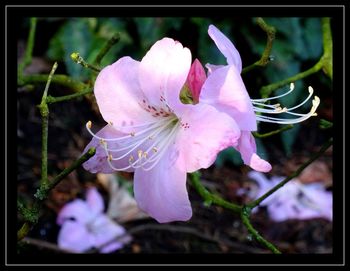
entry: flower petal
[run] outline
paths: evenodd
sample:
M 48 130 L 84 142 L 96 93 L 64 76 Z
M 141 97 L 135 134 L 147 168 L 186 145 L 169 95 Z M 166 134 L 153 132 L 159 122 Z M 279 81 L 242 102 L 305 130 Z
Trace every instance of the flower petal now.
M 111 168 L 108 162 L 108 157 L 103 146 L 101 144 L 98 138 L 94 137 L 91 141 L 85 148 L 83 152 L 84 154 L 89 148 L 93 147 L 97 149 L 95 155 L 83 164 L 84 169 L 88 170 L 92 173 L 112 173 L 116 171 Z M 125 136 L 125 134 L 120 132 L 116 130 L 111 125 L 107 125 L 95 134 L 98 136 L 104 138 L 115 138 Z M 113 166 L 117 168 L 126 168 L 129 164 L 129 155 L 124 158 L 116 161 L 112 161 Z M 120 147 L 120 145 L 112 142 L 108 142 L 110 148 L 114 148 Z M 132 168 L 123 171 L 133 172 Z
M 124 228 L 113 221 L 108 217 L 103 214 L 98 216 L 95 220 L 91 226 L 93 230 L 95 238 L 95 247 L 101 247 L 100 251 L 104 253 L 108 253 L 118 249 L 122 248 L 124 244 L 130 241 L 130 236 L 125 236 L 127 237 L 120 240 L 112 242 L 114 239 L 122 235 L 126 232 Z
M 102 197 L 96 188 L 97 187 L 92 187 L 90 188 L 89 188 L 86 194 L 86 201 L 93 215 L 96 215 L 100 213 L 103 213 L 104 209 L 104 202 Z
M 239 53 L 235 47 L 229 39 L 217 28 L 213 25 L 210 25 L 208 31 L 209 36 L 211 37 L 222 54 L 226 57 L 227 61 L 227 63 L 231 65 L 235 65 L 235 66 L 240 74 L 241 73 L 242 67 L 242 63 L 241 58 Z
M 154 119 L 148 112 L 144 110 L 141 104 L 145 98 L 138 82 L 138 78 L 139 62 L 129 57 L 123 57 L 113 64 L 106 67 L 101 71 L 96 79 L 94 89 L 94 93 L 101 113 L 106 122 L 111 122 L 118 127 L 130 125 L 136 125 L 150 122 Z M 131 132 L 126 127 L 124 132 Z
M 241 130 L 250 131 L 254 131 L 257 129 L 256 118 L 251 101 L 241 77 L 236 68 L 232 66 L 224 66 L 213 71 L 208 77 L 202 88 L 200 95 L 200 102 L 210 104 L 219 110 L 226 113 L 235 119 Z
M 88 232 L 86 227 L 76 222 L 70 221 L 66 221 L 62 226 L 58 235 L 58 240 L 57 240 L 59 248 L 70 250 L 79 253 L 81 253 L 93 247 L 94 247 L 94 238 L 92 234 Z
M 234 120 L 226 114 L 218 111 L 212 106 L 205 104 L 198 104 L 191 107 L 181 117 L 182 126 L 176 141 L 179 146 L 181 159 L 179 161 L 186 170 L 188 172 L 193 172 L 201 168 L 208 168 L 215 160 L 218 153 L 227 147 L 236 145 L 239 137 L 240 137 L 240 129 Z
M 242 131 L 241 134 L 238 145 L 236 148 L 241 154 L 243 160 L 245 164 L 250 166 L 253 169 L 257 171 L 264 172 L 269 172 L 272 168 L 270 164 L 266 161 L 260 158 L 256 153 L 256 145 L 255 140 L 250 131 Z
M 57 224 L 62 225 L 67 220 L 71 218 L 73 218 L 78 222 L 82 224 L 86 223 L 87 222 L 91 219 L 92 215 L 89 207 L 86 202 L 80 199 L 75 199 L 75 200 L 71 202 L 66 204 L 60 211 L 57 218 Z
M 143 91 L 148 100 L 152 105 L 166 109 L 166 103 L 172 108 L 173 110 L 182 105 L 179 98 L 180 92 L 186 80 L 191 64 L 191 54 L 188 48 L 184 48 L 180 43 L 168 38 L 164 38 L 156 42 L 147 53 L 141 61 L 140 66 L 139 81 Z M 166 102 L 161 101 L 161 95 L 166 101 Z
M 140 168 L 135 171 L 134 180 L 134 190 L 135 198 L 140 208 L 154 218 L 160 223 L 165 223 L 175 221 L 186 221 L 190 219 L 192 215 L 192 211 L 186 187 L 186 173 L 184 169 L 180 168 L 176 161 L 178 157 L 178 152 L 174 146 L 169 148 L 162 158 L 154 168 L 148 171 L 146 171 Z

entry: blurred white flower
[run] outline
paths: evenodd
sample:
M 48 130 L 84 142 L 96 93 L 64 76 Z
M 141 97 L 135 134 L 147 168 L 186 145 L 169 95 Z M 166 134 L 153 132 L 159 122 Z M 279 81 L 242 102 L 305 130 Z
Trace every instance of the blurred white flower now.
M 58 237 L 58 245 L 60 248 L 69 250 L 78 253 L 83 253 L 89 249 L 96 248 L 102 253 L 110 253 L 123 247 L 123 245 L 131 241 L 131 237 L 127 235 L 121 238 L 121 240 L 113 241 L 117 237 L 125 234 L 125 229 L 119 225 L 103 213 L 104 207 L 103 199 L 95 187 L 88 189 L 85 201 L 81 199 L 76 199 L 63 207 L 57 217 L 57 224 L 62 225 Z
M 292 179 L 285 185 L 263 201 L 261 202 L 260 206 L 266 206 L 269 215 L 271 219 L 278 222 L 290 219 L 301 219 L 324 218 L 332 222 L 332 193 L 325 190 L 323 184 L 319 183 L 303 184 L 297 179 Z M 248 196 L 255 199 L 261 196 L 284 179 L 286 177 L 279 176 L 275 176 L 268 180 L 263 173 L 252 171 L 247 174 L 248 176 L 256 181 L 259 187 L 255 190 L 251 190 Z

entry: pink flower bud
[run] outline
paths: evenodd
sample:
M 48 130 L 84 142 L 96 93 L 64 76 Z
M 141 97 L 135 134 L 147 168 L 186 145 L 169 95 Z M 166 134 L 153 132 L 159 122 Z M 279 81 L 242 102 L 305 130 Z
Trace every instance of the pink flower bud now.
M 206 74 L 204 69 L 202 65 L 198 59 L 195 59 L 190 69 L 187 79 L 187 83 L 191 92 L 193 99 L 194 103 L 198 103 L 201 90 L 202 87 L 206 79 Z

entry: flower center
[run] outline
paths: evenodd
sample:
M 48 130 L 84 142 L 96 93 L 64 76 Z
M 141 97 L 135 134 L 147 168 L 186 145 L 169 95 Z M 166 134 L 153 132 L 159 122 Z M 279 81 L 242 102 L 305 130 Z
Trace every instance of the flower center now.
M 159 120 L 158 118 L 153 122 L 128 127 L 131 128 L 137 128 L 137 132 L 131 132 L 128 134 L 113 138 L 105 137 L 107 138 L 99 137 L 91 131 L 91 120 L 85 125 L 92 136 L 100 140 L 100 143 L 105 150 L 107 162 L 112 169 L 118 171 L 124 171 L 132 168 L 136 169 L 141 168 L 147 171 L 152 169 L 162 158 L 170 145 L 174 142 L 177 132 L 181 128 L 181 123 L 177 117 L 173 113 Z M 119 161 L 123 159 L 128 159 L 128 165 L 124 167 L 118 168 L 113 165 L 113 161 Z M 112 124 L 111 125 L 118 130 L 118 127 Z
M 294 90 L 294 85 L 292 82 L 290 85 L 290 90 L 284 94 L 269 98 L 261 99 L 251 99 L 253 106 L 254 111 L 257 113 L 256 116 L 257 121 L 269 122 L 273 123 L 284 124 L 293 124 L 301 122 L 307 119 L 312 116 L 317 116 L 316 110 L 321 101 L 316 95 L 312 101 L 312 106 L 309 112 L 305 114 L 303 114 L 292 112 L 306 103 L 310 99 L 314 91 L 310 85 L 308 89 L 309 91 L 309 95 L 304 101 L 297 105 L 291 108 L 284 107 L 283 109 L 279 103 L 275 104 L 264 104 L 269 101 L 280 98 L 289 94 Z M 284 113 L 298 117 L 295 118 L 279 118 L 267 116 L 262 114 L 281 114 Z

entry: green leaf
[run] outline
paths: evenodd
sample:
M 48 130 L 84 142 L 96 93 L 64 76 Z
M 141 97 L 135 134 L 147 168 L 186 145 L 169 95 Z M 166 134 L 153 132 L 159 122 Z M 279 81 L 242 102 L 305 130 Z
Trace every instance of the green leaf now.
M 218 167 L 222 167 L 226 162 L 231 163 L 237 166 L 239 166 L 243 164 L 240 153 L 237 151 L 232 147 L 231 147 L 224 150 L 219 153 L 215 162 L 215 165 Z

